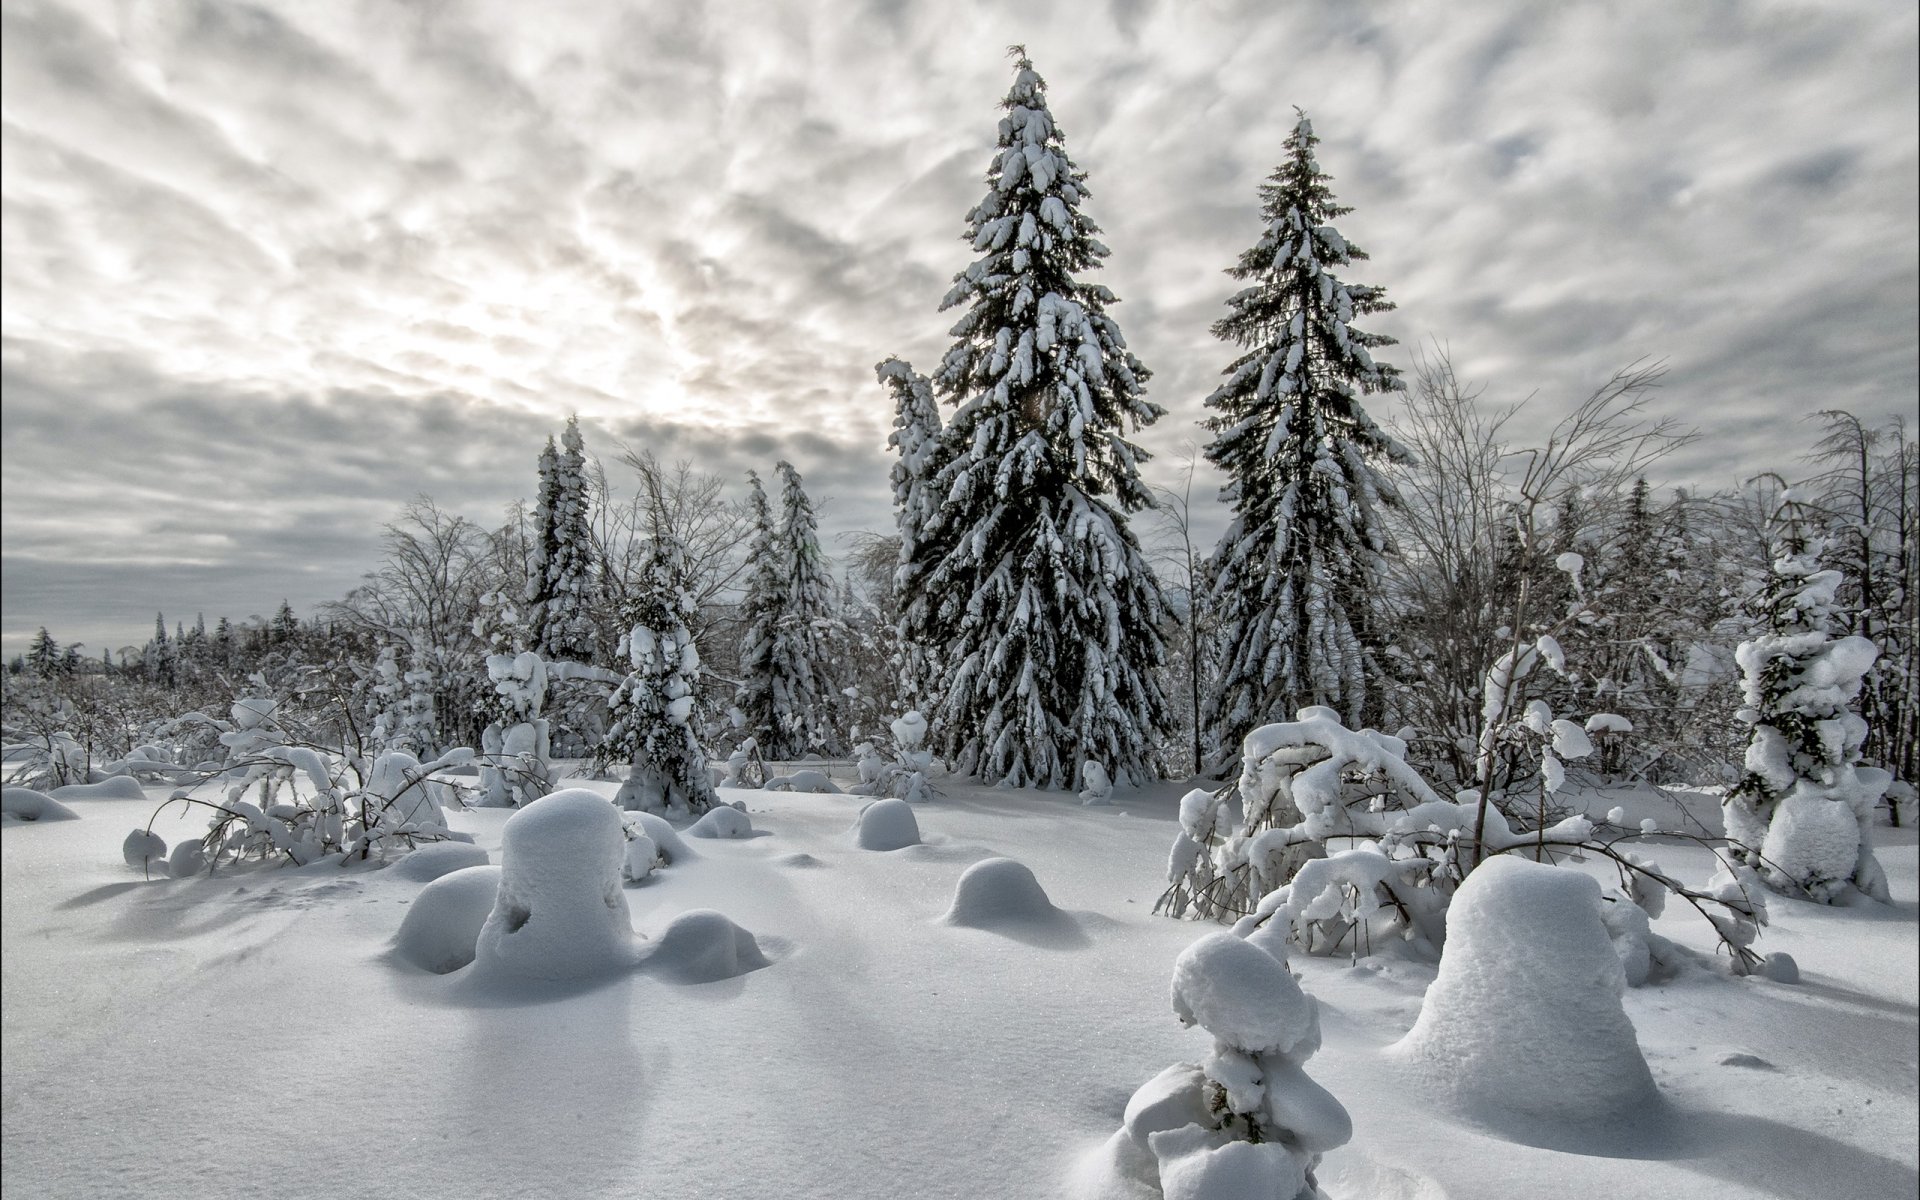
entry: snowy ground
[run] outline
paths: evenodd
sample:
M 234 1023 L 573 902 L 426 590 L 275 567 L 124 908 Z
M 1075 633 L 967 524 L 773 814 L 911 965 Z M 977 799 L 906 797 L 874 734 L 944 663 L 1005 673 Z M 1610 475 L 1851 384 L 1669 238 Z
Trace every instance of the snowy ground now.
M 627 891 L 636 929 L 650 936 L 686 909 L 717 908 L 757 936 L 772 965 L 723 982 L 678 986 L 644 974 L 507 1001 L 392 961 L 386 948 L 419 885 L 390 870 L 278 869 L 148 883 L 121 862 L 120 842 L 152 807 L 134 801 L 76 800 L 80 821 L 7 825 L 4 835 L 4 1176 L 10 1196 L 242 1196 L 1010 1198 L 1070 1195 L 1080 1162 L 1115 1130 L 1130 1092 L 1166 1065 L 1205 1054 L 1205 1034 L 1179 1028 L 1167 1001 L 1174 956 L 1210 927 L 1153 917 L 1180 787 L 1169 785 L 1100 810 L 1069 798 L 956 787 L 917 811 L 925 845 L 881 853 L 854 847 L 855 797 L 742 791 L 760 837 L 692 843 L 701 855 Z M 1627 996 L 1627 1008 L 1669 1108 L 1654 1135 L 1625 1150 L 1600 1136 L 1524 1137 L 1467 1127 L 1415 1092 L 1380 1051 L 1410 1028 L 1433 968 L 1405 961 L 1295 959 L 1322 1008 L 1325 1045 L 1308 1069 L 1353 1112 L 1355 1139 L 1322 1167 L 1322 1184 L 1339 1200 L 1685 1197 L 1904 1197 L 1916 1194 L 1920 997 L 1914 832 L 1880 830 L 1895 904 L 1833 911 L 1778 898 L 1761 948 L 1793 953 L 1805 977 L 1793 986 L 1697 968 Z M 939 924 L 963 869 L 995 854 L 1023 861 L 1072 919 L 1003 933 Z M 1658 931 L 1706 952 L 1704 924 L 1678 903 Z M 497 860 L 504 811 L 454 815 Z M 1703 852 L 1671 846 L 1657 857 L 1682 878 L 1705 879 Z M 156 828 L 169 842 L 201 832 L 205 818 L 164 817 Z M 1594 811 L 1621 804 L 1671 819 L 1659 799 L 1604 794 Z

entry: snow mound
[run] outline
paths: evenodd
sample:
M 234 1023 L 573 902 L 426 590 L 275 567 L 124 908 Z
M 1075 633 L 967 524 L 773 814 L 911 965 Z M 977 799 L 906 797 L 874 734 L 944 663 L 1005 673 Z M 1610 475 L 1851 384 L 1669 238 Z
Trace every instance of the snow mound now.
M 804 769 L 769 779 L 765 785 L 765 790 L 829 794 L 843 794 L 842 789 L 833 783 L 824 772 L 813 769 Z
M 724 805 L 712 808 L 698 819 L 686 832 L 692 837 L 715 839 L 745 838 L 753 835 L 754 830 L 750 820 L 744 812 L 730 806 Z
M 778 865 L 790 868 L 801 869 L 813 869 L 827 866 L 823 861 L 809 854 L 802 852 L 797 852 L 784 855 L 774 860 Z
M 103 799 L 140 801 L 146 799 L 145 793 L 139 782 L 130 776 L 120 775 L 93 783 L 64 785 L 53 790 L 51 796 L 58 801 L 74 800 Z
M 1053 948 L 1076 948 L 1088 945 L 1088 939 L 1075 917 L 1055 907 L 1029 868 L 1015 860 L 995 857 L 974 863 L 960 875 L 949 910 L 939 920 L 945 925 L 989 931 L 1037 946 Z
M 1762 857 L 1777 874 L 1823 901 L 1841 890 L 1854 874 L 1860 859 L 1860 822 L 1849 804 L 1808 789 L 1796 788 L 1779 805 L 1763 840 Z
M 1498 1123 L 1545 1121 L 1585 1127 L 1648 1112 L 1659 1097 L 1622 1004 L 1625 975 L 1601 919 L 1599 884 L 1574 871 L 1504 855 L 1487 860 L 1464 880 L 1449 911 L 1447 939 L 1437 973 L 1412 1030 L 1389 1050 L 1476 1118 Z
M 422 845 L 399 859 L 390 869 L 396 877 L 422 883 L 429 883 L 455 872 L 489 864 L 489 855 L 477 846 L 465 843 L 449 841 Z
M 674 919 L 661 934 L 641 963 L 642 968 L 679 984 L 699 984 L 733 978 L 770 965 L 751 933 L 715 910 L 689 910 Z
M 637 826 L 639 832 L 653 841 L 658 855 L 669 865 L 695 860 L 699 857 L 666 819 L 655 814 L 643 812 L 628 812 L 623 815 L 630 826 Z
M 1283 963 L 1253 944 L 1228 932 L 1215 932 L 1191 944 L 1175 962 L 1172 984 L 1173 1009 L 1185 1025 L 1199 1024 L 1220 1039 L 1249 1052 L 1290 1052 L 1317 1023 L 1315 1008 Z
M 24 822 L 78 820 L 78 815 L 55 798 L 31 788 L 11 786 L 0 792 L 0 813 L 11 820 Z
M 448 974 L 474 961 L 479 936 L 496 902 L 503 872 L 501 866 L 477 865 L 457 869 L 431 880 L 414 899 L 393 940 L 393 954 L 404 962 L 436 974 Z
M 861 849 L 876 851 L 892 851 L 921 843 L 919 828 L 910 804 L 901 799 L 887 798 L 875 801 L 862 808 L 853 831 L 855 844 Z
M 168 874 L 177 879 L 193 877 L 208 868 L 208 858 L 204 846 L 200 841 L 189 839 L 176 843 L 167 859 Z
M 477 938 L 475 967 L 478 974 L 541 979 L 574 979 L 630 965 L 633 937 L 621 879 L 625 848 L 621 814 L 603 796 L 584 788 L 569 788 L 544 796 L 516 812 L 503 826 L 501 875 L 496 902 Z
M 623 878 L 629 882 L 640 882 L 651 876 L 658 862 L 659 854 L 657 846 L 653 839 L 643 834 L 634 834 L 627 839 L 623 868 Z
M 138 828 L 131 831 L 123 843 L 123 856 L 128 866 L 141 870 L 151 870 L 156 867 L 164 868 L 167 855 L 167 845 L 161 837 L 144 829 Z

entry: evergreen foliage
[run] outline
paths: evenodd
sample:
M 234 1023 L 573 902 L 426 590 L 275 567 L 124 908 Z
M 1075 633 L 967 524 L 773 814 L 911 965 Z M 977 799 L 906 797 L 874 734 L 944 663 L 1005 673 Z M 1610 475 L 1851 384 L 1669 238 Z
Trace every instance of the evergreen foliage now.
M 778 539 L 767 494 L 756 472 L 749 471 L 748 518 L 751 530 L 748 552 L 748 571 L 741 611 L 743 632 L 739 652 L 739 683 L 734 704 L 742 715 L 744 732 L 758 742 L 764 753 L 777 758 L 773 745 L 778 723 L 773 655 L 776 627 L 785 609 L 786 576 L 778 556 Z
M 1331 270 L 1367 258 L 1329 223 L 1352 210 L 1337 203 L 1313 152 L 1318 140 L 1303 114 L 1286 142 L 1287 158 L 1260 189 L 1266 231 L 1227 273 L 1250 284 L 1228 301 L 1229 313 L 1214 325 L 1215 336 L 1246 348 L 1225 370 L 1227 380 L 1206 399 L 1213 438 L 1205 456 L 1230 476 L 1223 494 L 1234 516 L 1209 565 L 1222 675 L 1204 715 L 1216 753 L 1230 760 L 1247 731 L 1309 705 L 1326 705 L 1356 726 L 1379 720 L 1379 632 L 1371 603 L 1390 542 L 1378 512 L 1398 498 L 1376 464 L 1403 454 L 1360 406 L 1359 395 L 1402 389 L 1398 372 L 1368 352 L 1393 340 L 1352 327 L 1353 319 L 1392 308 L 1381 288 L 1344 283 Z
M 933 598 L 926 584 L 941 554 L 941 509 L 934 483 L 942 464 L 941 418 L 929 381 L 897 357 L 876 365 L 877 378 L 890 389 L 895 403 L 894 427 L 887 444 L 898 455 L 890 470 L 899 548 L 892 588 L 897 599 L 898 681 L 901 696 L 909 709 L 929 704 L 938 687 L 938 660 L 930 626 Z
M 705 757 L 691 724 L 701 661 L 687 623 L 695 607 L 686 587 L 687 566 L 683 549 L 670 533 L 657 530 L 633 593 L 632 622 L 624 643 L 631 671 L 608 702 L 611 721 L 602 744 L 602 755 L 630 760 L 632 769 L 617 798 L 622 807 L 659 812 L 702 812 L 717 803 Z
M 980 257 L 957 276 L 941 307 L 964 309 L 933 385 L 957 409 L 942 439 L 948 455 L 933 484 L 945 507 L 942 555 L 927 576 L 929 636 L 946 678 L 934 722 L 955 770 L 1012 786 L 1071 787 L 1088 759 L 1107 763 L 1116 779 L 1153 777 L 1170 717 L 1157 672 L 1163 661 L 1164 597 L 1123 515 L 1152 504 L 1137 470 L 1145 455 L 1124 437 L 1123 423 L 1144 427 L 1163 413 L 1142 394 L 1148 376 L 1106 310 L 1118 300 L 1106 287 L 1080 281 L 1110 253 L 1081 209 L 1087 177 L 1072 164 L 1046 102 L 1045 84 L 1021 48 L 1014 47 L 1015 80 L 1006 98 L 985 196 L 968 215 L 966 238 Z
M 594 566 L 584 452 L 577 417 L 572 417 L 563 432 L 560 450 L 552 461 L 550 486 L 543 480 L 540 539 L 541 554 L 535 650 L 545 659 L 585 662 L 592 660 L 595 634 L 591 613 Z

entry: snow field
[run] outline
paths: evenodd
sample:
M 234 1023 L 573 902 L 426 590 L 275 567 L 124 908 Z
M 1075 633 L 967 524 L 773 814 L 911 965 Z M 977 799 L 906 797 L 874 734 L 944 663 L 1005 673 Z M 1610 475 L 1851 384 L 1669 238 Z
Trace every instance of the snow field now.
M 681 914 L 713 909 L 751 934 L 768 967 L 712 982 L 686 983 L 646 970 L 487 994 L 386 958 L 423 885 L 393 869 L 290 868 L 146 883 L 114 853 L 135 813 L 123 802 L 77 801 L 80 820 L 4 831 L 4 1171 L 35 1196 L 171 1195 L 190 1177 L 197 1197 L 387 1195 L 467 1198 L 535 1194 L 683 1197 L 1056 1197 L 1115 1130 L 1135 1090 L 1173 1064 L 1205 1058 L 1209 1035 L 1180 1027 L 1167 988 L 1180 952 L 1219 927 L 1151 917 L 1177 800 L 1175 786 L 1087 809 L 1074 796 L 956 787 L 917 813 L 924 843 L 882 855 L 850 844 L 858 801 L 835 796 L 731 791 L 766 837 L 712 841 L 622 893 L 646 945 L 662 942 Z M 1580 1154 L 1513 1139 L 1416 1090 L 1416 1080 L 1381 1052 L 1411 1030 L 1433 967 L 1401 959 L 1292 959 L 1319 1008 L 1323 1046 L 1307 1069 L 1352 1114 L 1353 1141 L 1328 1153 L 1315 1174 L 1334 1200 L 1496 1200 L 1912 1194 L 1915 1180 L 1916 874 L 1912 832 L 1877 830 L 1897 903 L 1848 911 L 1778 898 L 1760 948 L 1798 958 L 1805 981 L 1795 986 L 1694 968 L 1623 999 L 1672 1120 L 1669 1142 L 1655 1154 Z M 1084 936 L 1054 944 L 939 923 L 966 869 L 996 856 L 1020 861 Z M 504 809 L 450 814 L 503 868 Z M 1683 905 L 1653 927 L 1702 955 L 1712 943 Z M 381 1147 L 367 1154 L 335 1122 L 267 1119 L 274 1112 L 348 1113 Z M 1661 801 L 1611 792 L 1591 809 L 1671 820 Z M 1704 878 L 1703 863 L 1679 844 L 1658 852 L 1669 871 Z M 174 808 L 155 827 L 173 844 L 205 830 Z M 205 1066 L 155 1077 L 157 1062 Z

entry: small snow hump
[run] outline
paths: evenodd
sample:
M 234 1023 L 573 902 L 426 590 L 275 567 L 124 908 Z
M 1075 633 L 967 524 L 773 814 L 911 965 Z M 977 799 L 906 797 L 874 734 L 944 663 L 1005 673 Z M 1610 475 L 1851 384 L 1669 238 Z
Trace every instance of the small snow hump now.
M 688 836 L 709 839 L 733 839 L 749 837 L 755 833 L 752 824 L 746 813 L 727 805 L 720 805 L 710 809 L 697 820 L 687 831 Z
M 752 934 L 715 910 L 691 910 L 675 918 L 660 935 L 640 963 L 640 968 L 678 984 L 702 984 L 733 978 L 771 965 Z
M 423 883 L 428 883 L 457 871 L 488 864 L 490 860 L 486 851 L 472 844 L 452 841 L 424 844 L 406 854 L 388 868 L 396 877 Z
M 8 786 L 0 794 L 0 812 L 10 821 L 32 822 L 78 820 L 78 814 L 56 799 L 36 790 L 19 786 Z
M 1059 949 L 1085 947 L 1089 941 L 1078 920 L 1072 915 L 1055 907 L 1030 869 L 1020 862 L 1005 858 L 989 858 L 973 864 L 959 877 L 950 908 L 939 920 L 945 925 L 990 931 L 1036 946 Z
M 474 961 L 479 934 L 496 902 L 502 871 L 499 866 L 479 865 L 457 869 L 432 879 L 414 899 L 393 940 L 393 952 L 396 958 L 434 974 L 447 974 Z
M 901 799 L 887 798 L 874 801 L 862 808 L 853 830 L 855 844 L 861 849 L 875 851 L 892 851 L 919 844 L 920 833 L 915 815 L 910 804 Z
M 129 866 L 138 870 L 160 869 L 165 872 L 167 855 L 167 844 L 161 837 L 143 828 L 135 828 L 123 842 L 123 858 Z

